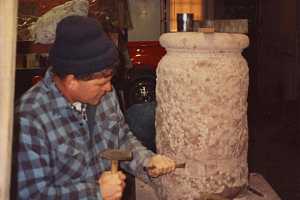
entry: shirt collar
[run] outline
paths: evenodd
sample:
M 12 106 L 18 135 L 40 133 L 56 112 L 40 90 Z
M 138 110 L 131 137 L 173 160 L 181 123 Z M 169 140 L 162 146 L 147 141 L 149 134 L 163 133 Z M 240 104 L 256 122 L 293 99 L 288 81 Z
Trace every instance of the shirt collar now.
M 53 112 L 58 112 L 67 108 L 72 108 L 72 106 L 68 100 L 64 97 L 56 86 L 56 85 L 53 80 L 53 77 L 54 75 L 52 71 L 52 67 L 51 67 L 46 71 L 43 81 L 47 91 L 49 94 L 49 100 L 53 105 L 52 107 L 54 108 Z

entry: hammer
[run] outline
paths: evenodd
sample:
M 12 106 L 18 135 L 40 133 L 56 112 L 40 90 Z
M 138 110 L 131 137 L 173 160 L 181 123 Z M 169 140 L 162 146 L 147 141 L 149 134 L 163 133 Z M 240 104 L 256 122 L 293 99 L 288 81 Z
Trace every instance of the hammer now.
M 103 151 L 100 154 L 101 157 L 108 160 L 111 160 L 111 169 L 112 173 L 117 173 L 118 171 L 118 161 L 128 161 L 132 159 L 132 152 L 127 150 L 115 149 L 107 149 Z

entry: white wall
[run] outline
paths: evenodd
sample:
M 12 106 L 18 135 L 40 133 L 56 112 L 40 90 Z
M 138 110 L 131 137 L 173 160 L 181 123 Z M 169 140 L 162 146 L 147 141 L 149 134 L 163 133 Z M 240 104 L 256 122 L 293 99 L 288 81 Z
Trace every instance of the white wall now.
M 158 40 L 160 35 L 160 0 L 129 0 L 130 7 L 131 17 L 133 24 L 133 30 L 129 30 L 128 33 L 128 37 L 129 41 L 141 41 Z
M 15 61 L 16 59 L 16 41 L 17 19 L 17 0 L 0 0 L 0 92 L 1 96 L 0 101 L 0 163 L 0 200 L 8 200 L 9 198 L 10 177 L 11 167 L 12 134 L 14 94 Z

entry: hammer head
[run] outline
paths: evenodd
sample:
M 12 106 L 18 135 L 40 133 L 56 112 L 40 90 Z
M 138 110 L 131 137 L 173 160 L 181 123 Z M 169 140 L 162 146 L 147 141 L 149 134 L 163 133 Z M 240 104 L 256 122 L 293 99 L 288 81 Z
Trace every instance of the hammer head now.
M 127 161 L 132 160 L 132 152 L 127 150 L 115 149 L 107 149 L 103 151 L 102 151 L 100 155 L 101 157 L 106 159 L 109 160 L 116 160 Z

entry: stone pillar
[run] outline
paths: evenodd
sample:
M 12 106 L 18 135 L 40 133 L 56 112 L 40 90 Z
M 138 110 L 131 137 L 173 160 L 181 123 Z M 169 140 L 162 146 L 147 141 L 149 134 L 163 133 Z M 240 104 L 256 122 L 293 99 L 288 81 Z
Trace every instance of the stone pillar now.
M 0 162 L 1 160 L 0 169 L 0 200 L 9 200 L 9 194 L 11 158 L 12 138 L 13 111 L 14 99 L 14 83 L 15 71 L 16 49 L 16 42 L 17 20 L 17 0 L 0 0 L 0 92 L 1 96 L 0 101 Z
M 211 195 L 235 197 L 248 182 L 248 168 L 247 159 L 248 139 L 247 116 L 248 70 L 247 63 L 240 53 L 249 45 L 248 36 L 240 34 L 216 33 L 180 32 L 182 33 L 164 33 L 160 38 L 161 45 L 166 48 L 167 53 L 158 64 L 156 94 L 157 101 L 156 118 L 156 139 L 158 152 L 169 156 L 180 162 L 186 162 L 186 169 L 177 169 L 174 173 L 164 176 L 160 179 L 162 191 L 160 193 L 161 199 L 174 200 L 199 200 Z

